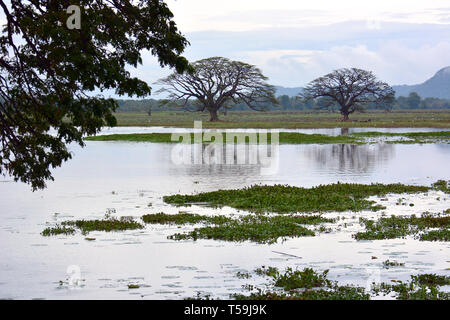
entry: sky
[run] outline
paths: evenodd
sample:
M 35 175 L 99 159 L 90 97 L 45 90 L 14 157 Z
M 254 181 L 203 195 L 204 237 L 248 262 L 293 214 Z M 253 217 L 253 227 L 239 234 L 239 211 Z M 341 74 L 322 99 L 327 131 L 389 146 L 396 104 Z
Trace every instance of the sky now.
M 191 43 L 183 54 L 191 61 L 213 56 L 222 56 L 256 65 L 268 76 L 271 84 L 292 87 L 303 86 L 318 77 L 339 68 L 356 67 L 373 71 L 380 79 L 393 85 L 422 83 L 442 68 L 450 65 L 450 1 L 446 0 L 395 0 L 359 1 L 349 0 L 334 1 L 326 0 L 302 1 L 280 0 L 276 1 L 256 0 L 167 0 L 167 4 L 174 14 L 177 25 Z M 135 73 L 150 83 L 171 72 L 158 67 L 155 59 L 146 53 L 143 64 Z
M 372 1 L 350 0 L 318 0 L 310 1 L 288 0 L 269 1 L 265 0 L 167 0 L 179 29 L 191 43 L 183 55 L 191 61 L 214 56 L 221 56 L 257 65 L 269 79 L 270 84 L 288 87 L 300 87 L 320 76 L 342 67 L 355 67 L 373 71 L 382 80 L 392 85 L 421 83 L 431 77 L 440 69 L 450 65 L 450 0 L 380 0 Z M 143 52 L 143 65 L 129 69 L 132 75 L 137 76 L 151 84 L 172 72 L 169 68 L 162 69 L 150 52 Z M 159 87 L 152 85 L 155 91 Z

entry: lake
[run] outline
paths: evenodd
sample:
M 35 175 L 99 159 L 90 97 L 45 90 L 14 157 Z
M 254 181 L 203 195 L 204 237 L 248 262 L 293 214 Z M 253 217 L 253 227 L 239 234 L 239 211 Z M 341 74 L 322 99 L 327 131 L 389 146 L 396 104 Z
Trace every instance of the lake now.
M 273 174 L 261 174 L 260 165 L 176 165 L 171 159 L 173 145 L 165 144 L 118 142 L 87 142 L 85 149 L 72 145 L 73 159 L 54 171 L 55 182 L 48 182 L 48 188 L 42 191 L 32 192 L 29 186 L 3 177 L 0 182 L 0 240 L 0 299 L 179 299 L 195 296 L 196 292 L 210 293 L 219 298 L 228 298 L 229 293 L 243 292 L 242 283 L 258 283 L 258 279 L 243 280 L 236 277 L 236 272 L 251 271 L 260 266 L 295 267 L 311 266 L 319 270 L 330 269 L 330 278 L 363 286 L 372 278 L 388 281 L 395 279 L 407 280 L 409 275 L 421 272 L 449 274 L 450 244 L 443 242 L 421 242 L 411 239 L 401 239 L 377 241 L 355 241 L 351 236 L 359 227 L 358 216 L 376 217 L 376 212 L 346 213 L 350 226 L 339 231 L 314 237 L 291 239 L 271 245 L 204 240 L 179 242 L 166 239 L 169 235 L 180 231 L 176 226 L 149 225 L 143 230 L 114 233 L 93 232 L 88 235 L 96 241 L 86 241 L 84 235 L 44 237 L 39 234 L 45 227 L 64 220 L 101 218 L 106 214 L 138 217 L 150 213 L 176 213 L 181 210 L 201 214 L 242 214 L 231 208 L 214 209 L 198 206 L 179 208 L 164 204 L 161 196 L 179 193 L 192 193 L 242 187 L 254 184 L 286 184 L 307 187 L 338 182 L 371 183 L 396 183 L 428 185 L 440 179 L 450 180 L 450 144 L 429 144 L 305 145 L 280 145 L 279 150 L 279 164 Z M 401 196 L 416 206 L 403 208 L 387 207 L 386 214 L 419 214 L 427 210 L 438 212 L 448 208 L 448 198 L 443 192 L 433 191 L 426 195 Z M 105 129 L 103 134 L 183 131 L 171 128 L 123 128 Z M 363 129 L 350 129 L 347 133 L 363 131 L 402 132 L 429 131 L 436 129 Z M 389 270 L 379 267 L 386 259 L 406 261 L 406 267 Z M 286 130 L 304 133 L 341 134 L 341 129 L 320 129 Z M 131 283 L 139 283 L 140 289 L 130 290 L 126 286 Z M 394 204 L 399 195 L 389 197 L 387 204 Z M 67 285 L 73 278 L 77 280 L 76 285 Z M 186 226 L 181 231 L 190 230 L 193 226 Z

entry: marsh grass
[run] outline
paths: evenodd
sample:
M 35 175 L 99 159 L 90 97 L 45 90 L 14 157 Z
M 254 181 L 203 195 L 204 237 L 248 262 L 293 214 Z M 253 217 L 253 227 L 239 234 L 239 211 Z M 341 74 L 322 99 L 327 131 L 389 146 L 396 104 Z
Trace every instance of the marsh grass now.
M 360 218 L 360 223 L 365 226 L 366 231 L 356 233 L 353 237 L 357 240 L 377 240 L 401 238 L 411 235 L 423 241 L 448 241 L 450 224 L 450 216 L 446 215 L 436 215 L 434 216 L 428 213 L 424 213 L 421 217 L 417 217 L 414 215 L 408 217 L 402 216 L 393 216 L 386 218 L 385 217 L 381 218 L 376 221 L 368 219 Z M 438 228 L 440 230 L 428 230 L 428 229 Z M 425 231 L 425 233 L 420 233 Z
M 229 206 L 238 209 L 259 213 L 273 212 L 282 213 L 344 211 L 350 210 L 355 212 L 365 210 L 377 211 L 386 208 L 371 201 L 364 199 L 370 196 L 380 196 L 392 193 L 397 194 L 427 192 L 431 188 L 423 186 L 411 186 L 399 184 L 373 184 L 369 185 L 357 184 L 350 184 L 336 183 L 338 184 L 322 185 L 311 188 L 305 188 L 283 185 L 276 185 L 272 186 L 264 185 L 256 185 L 242 189 L 226 190 L 221 190 L 193 195 L 175 195 L 162 197 L 166 203 L 177 205 L 182 205 L 196 203 L 207 203 L 214 207 Z
M 190 239 L 194 240 L 201 239 L 209 239 L 240 242 L 241 241 L 249 241 L 269 244 L 274 243 L 280 238 L 284 239 L 290 237 L 314 236 L 315 232 L 302 225 L 314 225 L 329 222 L 335 222 L 331 219 L 326 219 L 319 216 L 276 216 L 270 217 L 258 215 L 253 217 L 249 215 L 239 219 L 235 219 L 220 225 L 208 226 L 197 228 L 190 232 L 186 233 L 179 233 L 169 236 L 168 239 L 179 240 L 183 240 Z

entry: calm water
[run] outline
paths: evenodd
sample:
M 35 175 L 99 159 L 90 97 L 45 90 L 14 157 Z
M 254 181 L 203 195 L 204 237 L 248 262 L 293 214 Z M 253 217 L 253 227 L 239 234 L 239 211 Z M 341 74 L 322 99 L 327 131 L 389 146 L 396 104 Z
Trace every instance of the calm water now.
M 322 235 L 318 237 L 294 239 L 272 245 L 259 245 L 245 242 L 239 244 L 216 241 L 178 242 L 167 240 L 167 236 L 181 230 L 170 226 L 148 226 L 145 230 L 120 233 L 90 233 L 97 241 L 87 242 L 82 235 L 46 238 L 39 235 L 47 223 L 51 224 L 69 219 L 100 218 L 109 212 L 116 216 L 139 216 L 157 212 L 176 213 L 182 209 L 163 204 L 162 195 L 216 190 L 220 188 L 238 188 L 258 183 L 269 184 L 277 183 L 304 186 L 341 182 L 369 183 L 376 182 L 386 183 L 395 182 L 427 185 L 439 179 L 450 179 L 450 144 L 418 145 L 402 145 L 380 144 L 355 146 L 351 145 L 281 145 L 278 169 L 272 175 L 262 175 L 259 165 L 175 165 L 171 159 L 173 145 L 163 144 L 111 142 L 88 142 L 86 148 L 72 147 L 73 159 L 54 171 L 55 180 L 43 191 L 31 192 L 29 186 L 3 178 L 0 184 L 0 298 L 110 299 L 178 299 L 194 295 L 197 291 L 208 292 L 225 299 L 229 294 L 240 291 L 243 281 L 234 276 L 237 271 L 250 271 L 262 265 L 287 266 L 313 266 L 319 269 L 329 268 L 331 277 L 346 282 L 365 284 L 372 268 L 379 268 L 380 263 L 389 258 L 408 262 L 405 268 L 395 271 L 381 270 L 381 279 L 386 280 L 394 278 L 407 279 L 412 272 L 421 271 L 448 272 L 450 256 L 449 244 L 443 243 L 429 243 L 407 240 L 356 242 L 351 237 L 351 230 Z M 415 196 L 410 199 L 417 202 L 414 209 L 407 208 L 402 210 L 448 209 L 448 200 L 444 194 L 436 194 L 443 198 L 437 203 L 428 196 Z M 174 131 L 161 128 L 115 128 L 104 133 Z M 236 212 L 228 208 L 216 210 L 194 206 L 183 210 L 205 214 L 220 213 L 227 214 Z M 341 134 L 337 129 L 297 131 L 309 133 Z M 82 279 L 77 286 L 69 286 L 64 282 L 75 274 Z M 137 290 L 127 290 L 129 282 L 143 285 Z M 379 260 L 372 260 L 371 256 L 378 256 Z M 287 256 L 280 253 L 287 253 L 298 257 Z

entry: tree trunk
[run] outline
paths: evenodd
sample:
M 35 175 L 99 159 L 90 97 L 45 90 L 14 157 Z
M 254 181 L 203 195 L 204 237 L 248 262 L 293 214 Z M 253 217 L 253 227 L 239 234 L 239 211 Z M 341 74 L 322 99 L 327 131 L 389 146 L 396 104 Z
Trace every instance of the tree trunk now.
M 350 113 L 347 108 L 342 108 L 340 112 L 342 115 L 342 120 L 340 121 L 349 121 L 349 115 Z
M 213 122 L 219 121 L 218 115 L 217 113 L 217 109 L 211 109 L 210 111 L 209 109 L 210 115 L 210 121 Z

